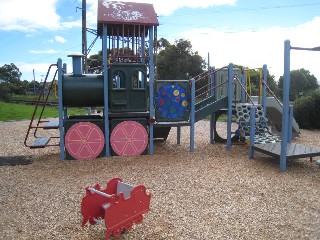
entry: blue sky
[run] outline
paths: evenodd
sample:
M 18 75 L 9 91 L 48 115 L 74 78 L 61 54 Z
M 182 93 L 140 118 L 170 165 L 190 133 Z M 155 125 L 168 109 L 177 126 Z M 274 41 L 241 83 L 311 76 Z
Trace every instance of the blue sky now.
M 290 38 L 292 46 L 311 47 L 320 46 L 320 0 L 314 0 L 215 0 L 160 0 L 139 0 L 139 2 L 153 3 L 159 18 L 158 38 L 163 37 L 171 41 L 182 38 L 190 40 L 194 51 L 198 51 L 205 60 L 210 52 L 210 63 L 216 67 L 222 67 L 231 62 L 253 68 L 262 67 L 263 64 L 267 64 L 271 74 L 275 75 L 277 80 L 283 73 L 283 41 Z M 81 11 L 76 7 L 81 7 L 81 0 L 0 0 L 0 65 L 14 63 L 22 73 L 22 80 L 33 80 L 33 69 L 35 70 L 36 80 L 40 81 L 50 64 L 56 62 L 59 57 L 71 67 L 70 60 L 66 55 L 76 52 L 81 52 Z M 292 51 L 291 65 L 292 69 L 306 68 L 320 80 L 320 52 L 302 52 Z M 97 0 L 87 0 L 87 27 L 96 28 Z M 101 41 L 97 41 L 90 54 L 96 54 L 101 48 Z M 88 33 L 88 46 L 94 38 L 93 34 Z

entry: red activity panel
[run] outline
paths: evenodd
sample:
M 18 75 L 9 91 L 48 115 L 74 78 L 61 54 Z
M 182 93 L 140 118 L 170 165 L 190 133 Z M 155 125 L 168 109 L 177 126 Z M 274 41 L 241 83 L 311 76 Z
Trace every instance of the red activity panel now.
M 100 154 L 104 147 L 105 141 L 104 135 L 100 128 L 96 125 L 92 123 L 88 122 L 80 122 L 73 125 L 67 132 L 65 138 L 65 146 L 69 154 L 73 157 L 78 160 L 90 160 L 96 158 Z
M 123 121 L 114 128 L 111 134 L 110 142 L 113 150 L 117 155 L 122 156 L 138 156 L 144 152 L 148 144 L 148 134 L 146 130 L 143 125 L 135 121 Z

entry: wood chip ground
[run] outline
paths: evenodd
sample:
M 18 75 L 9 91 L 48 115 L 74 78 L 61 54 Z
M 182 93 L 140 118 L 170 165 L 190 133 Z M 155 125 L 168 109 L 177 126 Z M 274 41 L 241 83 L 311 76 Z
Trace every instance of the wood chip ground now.
M 80 208 L 81 200 L 85 193 L 85 186 L 97 183 L 103 186 L 110 178 L 119 177 L 131 185 L 143 184 L 152 193 L 151 204 L 151 211 L 145 214 L 142 224 L 134 225 L 132 230 L 122 235 L 117 239 L 320 239 L 320 168 L 307 158 L 288 161 L 286 173 L 279 173 L 279 160 L 256 152 L 253 160 L 248 160 L 248 149 L 244 146 L 232 146 L 231 151 L 227 152 L 225 144 L 209 144 L 209 121 L 201 121 L 196 124 L 196 153 L 189 153 L 189 128 L 183 126 L 181 145 L 176 145 L 176 128 L 172 129 L 166 142 L 155 143 L 155 156 L 147 155 L 129 158 L 114 157 L 97 159 L 92 161 L 60 161 L 58 148 L 51 148 L 30 150 L 23 145 L 24 136 L 28 125 L 28 121 L 0 122 L 0 157 L 25 157 L 31 161 L 30 165 L 0 166 L 0 239 L 10 240 L 17 239 L 104 239 L 105 229 L 101 226 L 92 226 L 80 227 L 82 219 Z M 296 142 L 320 148 L 320 130 L 302 130 L 300 137 L 296 138 Z M 218 123 L 219 131 L 225 131 L 226 127 L 225 123 Z

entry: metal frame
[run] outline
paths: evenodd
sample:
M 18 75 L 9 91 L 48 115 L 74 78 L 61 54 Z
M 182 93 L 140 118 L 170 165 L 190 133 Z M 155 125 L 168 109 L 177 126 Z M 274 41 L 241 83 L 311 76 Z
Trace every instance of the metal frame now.
M 228 111 L 227 130 L 227 145 L 226 147 L 229 152 L 231 148 L 231 134 L 232 116 L 232 111 L 233 93 L 233 65 L 231 62 L 228 66 Z
M 59 121 L 60 143 L 60 160 L 64 160 L 65 158 L 65 153 L 64 134 L 64 116 L 65 118 L 63 103 L 62 84 L 63 84 L 62 80 L 63 70 L 62 65 L 62 61 L 59 57 L 58 62 L 58 97 L 59 95 L 58 101 L 59 117 Z M 64 65 L 65 67 L 65 71 L 66 69 L 66 65 Z
M 110 137 L 109 128 L 109 110 L 108 112 L 109 107 L 108 103 L 109 99 L 108 86 L 108 59 L 107 46 L 108 42 L 107 35 L 107 31 L 108 29 L 106 24 L 103 24 L 102 46 L 103 56 L 103 68 L 104 74 L 103 72 L 104 86 L 104 114 L 105 134 L 105 141 L 106 153 L 106 157 L 110 157 L 111 156 L 110 149 L 110 142 L 109 135 Z
M 297 50 L 316 51 L 320 51 L 320 47 L 309 48 L 299 47 L 292 47 L 290 43 L 290 40 L 286 40 L 284 43 L 284 69 L 283 92 L 283 104 L 282 127 L 282 134 L 280 161 L 280 169 L 281 173 L 286 171 L 287 149 L 287 145 L 292 139 L 292 133 L 290 134 L 289 127 L 290 123 L 292 126 L 292 117 L 293 115 L 292 106 L 289 106 L 290 79 L 290 49 Z M 291 129 L 292 131 L 292 127 L 291 125 Z
M 149 47 L 149 102 L 149 119 L 153 119 L 154 117 L 154 104 L 153 100 L 154 98 L 154 77 L 155 79 L 154 71 L 154 67 L 153 48 Z M 154 155 L 154 125 L 150 123 L 149 128 L 149 140 L 150 138 L 149 145 L 149 151 L 150 155 Z M 154 38 L 153 40 L 154 33 L 153 29 L 154 30 L 153 26 L 149 26 L 149 46 L 155 46 L 154 45 Z M 144 41 L 145 37 L 144 39 L 143 37 L 143 43 Z

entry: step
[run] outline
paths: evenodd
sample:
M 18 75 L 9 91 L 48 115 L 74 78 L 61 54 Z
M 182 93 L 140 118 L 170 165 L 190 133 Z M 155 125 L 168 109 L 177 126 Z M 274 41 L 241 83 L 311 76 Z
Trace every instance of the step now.
M 153 125 L 156 127 L 169 127 L 173 126 L 171 127 L 185 126 L 189 126 L 192 124 L 188 121 L 182 121 L 178 122 L 158 122 L 155 124 Z
M 44 124 L 43 129 L 47 130 L 52 129 L 58 129 L 59 127 L 59 120 L 52 120 L 54 121 L 49 121 L 45 126 Z
M 40 137 L 36 138 L 30 147 L 31 149 L 38 148 L 45 148 L 46 146 L 49 142 L 51 138 L 49 137 Z

